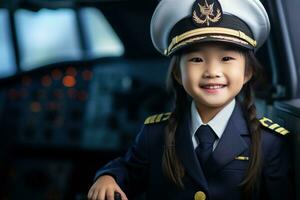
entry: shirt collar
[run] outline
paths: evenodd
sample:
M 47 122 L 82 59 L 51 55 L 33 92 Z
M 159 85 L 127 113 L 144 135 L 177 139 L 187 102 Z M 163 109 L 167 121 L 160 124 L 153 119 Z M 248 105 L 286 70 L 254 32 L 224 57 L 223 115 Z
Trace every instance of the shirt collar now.
M 226 127 L 230 117 L 234 109 L 236 102 L 234 98 L 230 103 L 223 108 L 214 118 L 207 123 L 214 131 L 218 137 L 220 139 Z M 198 112 L 194 100 L 191 105 L 191 123 L 190 128 L 192 136 L 194 136 L 195 133 L 200 126 L 204 124 Z

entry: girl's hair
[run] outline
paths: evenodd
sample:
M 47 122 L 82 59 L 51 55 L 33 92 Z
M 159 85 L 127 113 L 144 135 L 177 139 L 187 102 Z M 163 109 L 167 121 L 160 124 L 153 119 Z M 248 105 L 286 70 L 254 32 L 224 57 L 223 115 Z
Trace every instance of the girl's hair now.
M 252 73 L 252 78 L 243 87 L 241 94 L 242 94 L 242 105 L 249 130 L 251 141 L 251 145 L 250 149 L 252 158 L 249 162 L 249 166 L 245 177 L 242 183 L 241 183 L 244 199 L 250 198 L 253 190 L 255 190 L 259 183 L 261 164 L 261 151 L 260 140 L 261 134 L 259 122 L 256 116 L 256 109 L 253 97 L 253 85 L 257 79 L 257 75 L 261 74 L 259 71 L 261 70 L 261 66 L 254 54 L 253 51 L 249 51 L 233 46 L 229 46 L 229 50 L 234 50 L 240 52 L 245 58 L 245 73 Z M 165 130 L 165 147 L 163 155 L 162 167 L 165 174 L 173 183 L 182 188 L 184 188 L 183 179 L 185 171 L 183 166 L 176 154 L 176 146 L 175 135 L 178 124 L 182 119 L 182 114 L 190 103 L 190 98 L 182 86 L 175 79 L 173 73 L 180 68 L 180 59 L 182 54 L 195 50 L 195 48 L 190 48 L 183 52 L 179 52 L 171 58 L 171 60 L 167 80 L 167 85 L 169 89 L 172 89 L 175 97 L 175 107 L 171 115 Z

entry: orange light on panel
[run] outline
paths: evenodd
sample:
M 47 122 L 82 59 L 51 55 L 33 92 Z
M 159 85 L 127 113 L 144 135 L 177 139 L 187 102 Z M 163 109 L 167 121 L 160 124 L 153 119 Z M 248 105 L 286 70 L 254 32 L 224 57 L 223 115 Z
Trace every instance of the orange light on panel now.
M 89 70 L 84 70 L 82 73 L 82 75 L 83 79 L 87 81 L 92 79 L 93 75 L 93 72 Z
M 61 70 L 57 69 L 53 69 L 55 70 L 52 70 L 51 74 L 54 80 L 58 80 L 62 77 L 62 73 Z
M 43 86 L 45 87 L 49 87 L 52 83 L 52 80 L 50 76 L 46 75 L 47 76 L 43 76 L 41 81 Z
M 77 74 L 77 70 L 73 67 L 68 67 L 66 70 L 66 74 L 72 76 L 76 76 Z
M 68 75 L 64 77 L 63 80 L 63 85 L 66 87 L 74 87 L 76 84 L 76 79 L 72 76 Z
M 32 102 L 30 106 L 31 111 L 37 113 L 35 112 L 40 112 L 41 110 L 41 104 L 38 102 Z

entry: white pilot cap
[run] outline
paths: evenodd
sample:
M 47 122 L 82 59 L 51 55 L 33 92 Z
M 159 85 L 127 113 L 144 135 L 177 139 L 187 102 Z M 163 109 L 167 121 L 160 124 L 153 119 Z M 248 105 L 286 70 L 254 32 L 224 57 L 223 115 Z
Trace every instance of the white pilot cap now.
M 172 0 L 161 0 L 153 14 L 151 21 L 151 35 L 152 41 L 156 49 L 161 53 L 167 56 L 171 55 L 178 50 L 192 44 L 208 41 L 215 41 L 228 42 L 246 48 L 256 50 L 261 47 L 268 37 L 270 30 L 270 24 L 268 15 L 262 3 L 258 0 Z

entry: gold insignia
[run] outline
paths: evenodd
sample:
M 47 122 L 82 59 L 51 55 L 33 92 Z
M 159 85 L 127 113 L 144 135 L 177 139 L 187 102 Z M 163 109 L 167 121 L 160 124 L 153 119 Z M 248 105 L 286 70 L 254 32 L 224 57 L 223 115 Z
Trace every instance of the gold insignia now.
M 268 128 L 282 135 L 286 135 L 290 132 L 289 131 L 282 127 L 278 124 L 275 123 L 271 120 L 265 117 L 264 117 L 258 121 L 260 121 L 260 122 L 263 126 Z
M 220 10 L 221 9 L 217 9 L 217 12 L 215 16 L 214 13 L 214 3 L 213 3 L 209 5 L 207 2 L 207 0 L 205 0 L 205 5 L 198 4 L 200 10 L 201 16 L 199 17 L 194 9 L 193 15 L 193 19 L 196 23 L 201 24 L 201 25 L 206 23 L 207 26 L 211 25 L 210 24 L 210 22 L 214 22 L 214 23 L 218 22 L 221 18 L 222 14 Z
M 245 161 L 249 160 L 249 157 L 245 156 L 239 156 L 234 158 L 236 159 L 234 160 L 241 160 Z
M 170 117 L 171 113 L 169 112 L 170 113 L 165 113 L 149 116 L 151 117 L 146 118 L 146 121 L 145 119 L 144 124 L 152 124 L 162 122 L 168 120 Z

